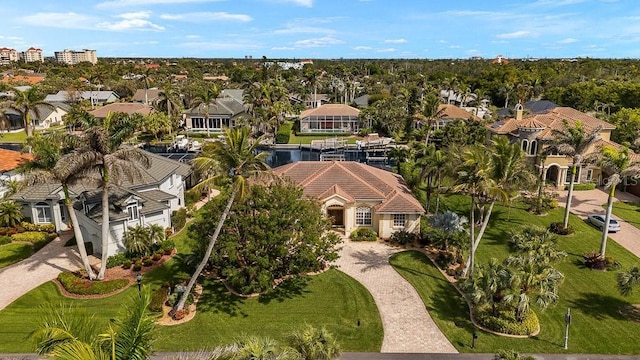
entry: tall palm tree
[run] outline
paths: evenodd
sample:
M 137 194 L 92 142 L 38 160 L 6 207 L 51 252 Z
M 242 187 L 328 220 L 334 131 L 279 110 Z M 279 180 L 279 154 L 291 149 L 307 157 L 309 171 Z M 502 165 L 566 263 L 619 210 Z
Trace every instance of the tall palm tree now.
M 571 125 L 564 119 L 562 130 L 554 130 L 553 133 L 554 138 L 552 146 L 562 155 L 570 156 L 572 159 L 572 163 L 570 166 L 570 180 L 565 209 L 563 224 L 565 230 L 568 226 L 569 216 L 573 195 L 573 191 L 577 169 L 581 166 L 585 155 L 600 138 L 600 134 L 601 128 L 599 127 L 587 132 L 582 123 L 578 121 Z
M 206 130 L 208 135 L 210 134 L 209 121 L 210 109 L 210 105 L 216 102 L 216 100 L 220 94 L 221 90 L 219 86 L 215 83 L 211 84 L 204 84 L 204 86 L 197 91 L 195 95 L 191 101 L 190 106 L 195 107 L 204 107 L 205 125 Z
M 40 355 L 46 355 L 55 359 L 70 360 L 145 360 L 150 358 L 154 338 L 155 326 L 154 318 L 150 315 L 148 308 L 151 301 L 151 291 L 145 287 L 140 296 L 132 296 L 129 304 L 125 306 L 124 313 L 112 321 L 104 332 L 100 332 L 95 325 L 99 323 L 91 316 L 79 316 L 76 310 L 71 307 L 59 308 L 52 308 L 49 315 L 43 319 L 42 326 L 29 336 L 36 341 L 36 352 Z
M 178 93 L 175 88 L 172 87 L 170 83 L 165 86 L 163 86 L 162 91 L 158 92 L 158 97 L 155 102 L 154 105 L 161 109 L 166 109 L 167 116 L 172 119 L 180 113 L 182 106 L 182 102 Z M 172 126 L 170 130 L 170 134 L 174 127 L 174 123 L 172 120 Z
M 28 137 L 32 136 L 34 132 L 34 125 L 31 117 L 33 112 L 39 119 L 41 116 L 41 109 L 45 107 L 53 109 L 54 106 L 44 101 L 44 97 L 36 86 L 34 86 L 24 91 L 16 89 L 13 90 L 16 95 L 14 99 L 9 102 L 8 106 L 21 114 L 25 131 Z
M 249 128 L 225 129 L 223 141 L 214 142 L 205 148 L 200 156 L 193 160 L 194 168 L 208 176 L 194 188 L 208 189 L 215 183 L 219 183 L 223 180 L 231 180 L 231 192 L 225 208 L 211 237 L 203 258 L 191 277 L 183 294 L 176 306 L 176 310 L 182 309 L 198 277 L 206 266 L 226 218 L 236 197 L 243 198 L 247 191 L 247 178 L 269 169 L 268 165 L 263 162 L 267 156 L 267 152 L 257 153 L 256 149 L 261 139 L 252 142 Z
M 437 214 L 439 210 L 440 198 L 440 189 L 443 177 L 446 173 L 449 167 L 450 160 L 445 151 L 443 150 L 436 150 L 432 143 L 422 150 L 422 156 L 417 160 L 417 164 L 421 169 L 420 177 L 427 180 L 426 212 L 430 212 L 431 196 L 435 187 L 436 202 L 434 214 Z
M 138 125 L 133 117 L 120 113 L 108 114 L 101 126 L 95 126 L 88 129 L 84 132 L 85 145 L 62 157 L 61 161 L 65 164 L 67 172 L 79 172 L 87 179 L 99 183 L 102 191 L 102 222 L 101 226 L 102 248 L 101 266 L 97 279 L 103 280 L 106 269 L 110 229 L 109 214 L 109 190 L 112 183 L 119 183 L 122 177 L 126 177 L 130 182 L 142 177 L 142 168 L 150 168 L 151 160 L 147 153 L 139 148 L 123 144 L 132 137 Z
M 624 147 L 619 150 L 611 146 L 603 146 L 599 152 L 590 155 L 588 161 L 592 162 L 601 167 L 602 171 L 610 174 L 605 187 L 609 190 L 604 226 L 602 228 L 602 236 L 600 250 L 600 257 L 604 260 L 609 229 L 609 224 L 611 217 L 613 201 L 615 194 L 616 186 L 629 177 L 636 177 L 640 176 L 640 162 L 632 162 L 628 148 Z
M 425 122 L 426 130 L 425 144 L 428 145 L 429 143 L 432 128 L 438 124 L 438 118 L 442 117 L 444 113 L 445 109 L 443 108 L 439 108 L 440 102 L 437 96 L 428 96 L 420 100 L 419 111 L 414 115 L 414 119 L 421 122 Z
M 89 278 L 93 280 L 96 276 L 89 262 L 84 240 L 70 194 L 69 187 L 80 183 L 86 183 L 88 179 L 83 176 L 83 171 L 93 164 L 78 162 L 76 167 L 69 169 L 66 165 L 66 159 L 62 162 L 62 155 L 65 151 L 82 144 L 82 138 L 65 133 L 54 133 L 44 137 L 32 137 L 30 143 L 33 149 L 34 159 L 20 167 L 20 171 L 25 173 L 24 183 L 29 187 L 37 184 L 60 183 L 62 188 L 66 210 L 69 215 L 81 260 Z

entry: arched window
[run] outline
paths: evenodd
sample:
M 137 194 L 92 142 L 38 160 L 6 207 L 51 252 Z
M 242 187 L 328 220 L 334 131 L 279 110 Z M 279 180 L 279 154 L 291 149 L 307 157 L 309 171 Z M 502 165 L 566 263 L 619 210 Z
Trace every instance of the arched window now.
M 528 153 L 529 143 L 530 142 L 526 139 L 523 139 L 521 143 L 521 149 L 526 153 Z
M 528 154 L 533 156 L 537 154 L 537 140 L 532 140 L 529 146 L 529 150 Z

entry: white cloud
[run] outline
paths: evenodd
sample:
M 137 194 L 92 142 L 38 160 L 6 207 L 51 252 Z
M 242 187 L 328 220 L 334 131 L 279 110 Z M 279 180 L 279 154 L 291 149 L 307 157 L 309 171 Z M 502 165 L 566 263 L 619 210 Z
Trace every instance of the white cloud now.
M 275 51 L 282 50 L 287 50 L 287 51 L 291 50 L 295 50 L 295 48 L 294 47 L 290 47 L 282 46 L 280 47 L 272 47 L 271 50 L 277 50 Z
M 379 49 L 375 51 L 379 53 L 385 53 L 394 52 L 398 51 L 394 48 L 385 48 L 383 49 Z
M 312 47 L 323 47 L 327 46 L 334 45 L 344 44 L 344 41 L 331 37 L 323 37 L 317 38 L 308 39 L 297 41 L 293 44 L 297 47 L 307 48 Z
M 190 39 L 197 39 L 202 37 L 200 35 L 190 34 L 191 35 L 186 35 L 185 38 Z
M 384 43 L 400 44 L 407 43 L 407 40 L 402 38 L 398 39 L 390 39 L 384 40 Z
M 163 14 L 159 17 L 166 20 L 172 20 L 192 22 L 222 21 L 233 21 L 248 22 L 252 20 L 251 16 L 244 14 L 233 14 L 225 12 L 191 12 L 193 13 L 169 14 Z
M 96 24 L 95 27 L 98 29 L 116 31 L 163 31 L 164 27 L 153 23 L 145 18 L 146 17 L 144 13 L 140 12 L 141 13 L 128 13 L 119 15 L 123 20 L 115 22 L 104 21 Z
M 288 27 L 281 29 L 276 30 L 272 33 L 277 34 L 292 34 L 302 33 L 325 34 L 334 34 L 336 30 L 326 28 L 306 26 L 288 26 Z
M 177 4 L 196 3 L 217 2 L 226 0 L 108 0 L 110 1 L 105 1 L 97 5 L 98 8 L 119 7 L 140 7 L 148 5 L 167 4 Z
M 532 33 L 528 31 L 524 31 L 520 30 L 522 31 L 517 31 L 509 33 L 505 33 L 496 35 L 497 38 L 504 39 L 510 39 L 527 37 L 532 35 Z
M 116 16 L 125 19 L 145 19 L 149 18 L 151 13 L 148 11 L 140 11 L 138 12 L 124 13 Z
M 574 38 L 567 38 L 557 41 L 558 44 L 569 44 L 577 42 L 578 40 Z
M 71 12 L 65 13 L 54 13 L 38 13 L 22 17 L 21 19 L 24 23 L 35 26 L 42 26 L 75 29 L 86 29 L 97 20 L 90 16 Z
M 70 12 L 68 13 L 38 13 L 26 16 L 21 19 L 24 23 L 36 26 L 54 27 L 59 28 L 96 30 L 119 31 L 161 31 L 165 29 L 161 26 L 153 23 L 147 19 L 151 14 L 147 12 L 140 12 L 124 13 L 116 16 L 123 20 L 113 22 L 109 21 L 101 21 L 101 19 L 87 15 Z
M 313 5 L 313 0 L 279 0 L 279 2 L 288 3 L 292 3 L 296 5 L 307 7 L 312 7 Z
M 367 46 L 357 46 L 353 47 L 353 49 L 359 51 L 367 50 L 371 50 L 374 48 Z

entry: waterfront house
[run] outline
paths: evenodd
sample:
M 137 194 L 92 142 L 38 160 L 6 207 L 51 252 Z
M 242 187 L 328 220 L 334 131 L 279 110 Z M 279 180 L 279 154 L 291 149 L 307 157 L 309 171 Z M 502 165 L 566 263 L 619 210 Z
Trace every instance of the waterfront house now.
M 89 112 L 89 113 L 97 118 L 103 119 L 107 117 L 109 113 L 124 113 L 129 115 L 138 114 L 145 116 L 149 115 L 154 110 L 152 106 L 146 104 L 138 103 L 112 103 L 96 109 Z
M 315 108 L 305 110 L 299 115 L 300 123 L 300 132 L 305 133 L 357 133 L 360 129 L 360 110 L 349 105 L 337 104 L 326 104 Z
M 241 101 L 234 97 L 229 96 L 217 98 L 213 103 L 207 105 L 201 104 L 186 110 L 184 114 L 185 126 L 186 130 L 192 132 L 221 132 L 225 128 L 234 128 L 241 118 L 250 118 L 247 107 Z M 208 119 L 205 118 L 208 112 Z

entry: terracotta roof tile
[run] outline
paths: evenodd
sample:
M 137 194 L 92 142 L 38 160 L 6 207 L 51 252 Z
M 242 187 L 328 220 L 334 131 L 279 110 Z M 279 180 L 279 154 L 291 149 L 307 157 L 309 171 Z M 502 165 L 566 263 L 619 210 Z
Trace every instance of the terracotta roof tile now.
M 438 107 L 439 111 L 443 109 L 441 118 L 446 119 L 461 119 L 466 120 L 471 118 L 479 121 L 483 119 L 455 105 L 451 104 L 440 104 Z
M 305 118 L 311 116 L 359 116 L 360 110 L 356 108 L 347 105 L 339 104 L 324 104 L 319 107 L 303 111 L 299 116 L 300 119 Z
M 24 154 L 20 152 L 11 150 L 4 149 L 0 148 L 0 172 L 5 172 L 13 170 L 18 167 L 22 163 L 31 160 L 32 156 L 29 154 Z
M 104 118 L 110 113 L 121 112 L 125 113 L 130 114 L 138 113 L 145 116 L 151 113 L 153 109 L 151 106 L 145 104 L 137 103 L 112 103 L 99 108 L 89 112 L 93 115 L 98 118 Z

